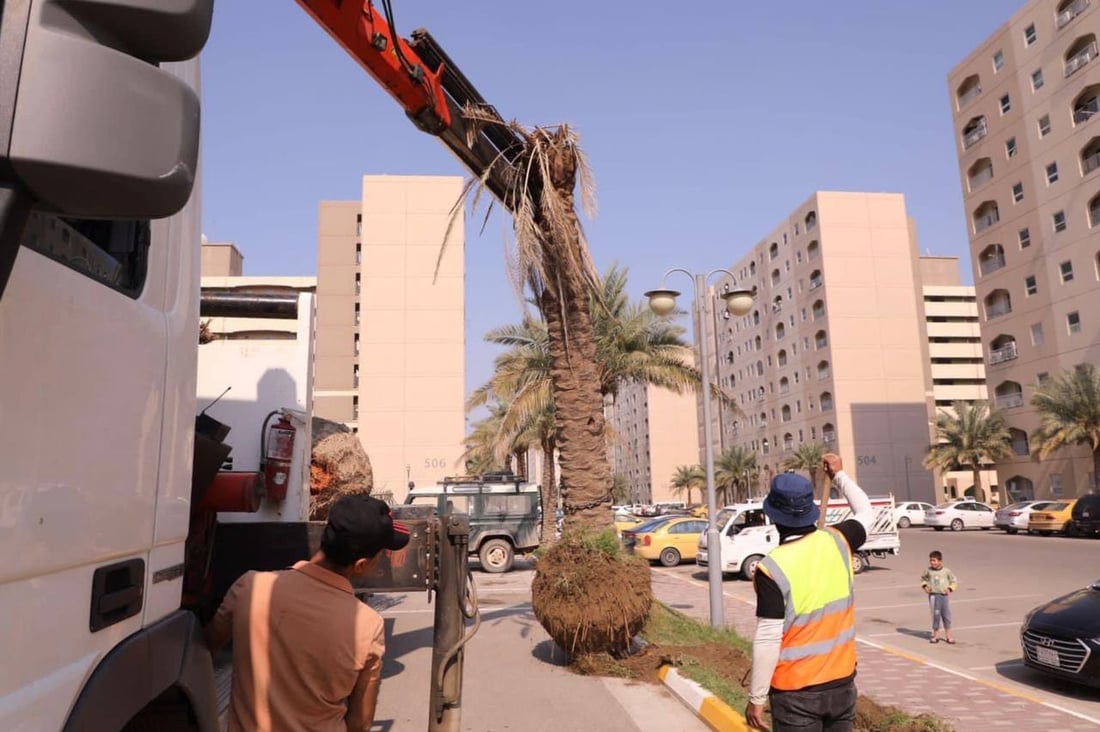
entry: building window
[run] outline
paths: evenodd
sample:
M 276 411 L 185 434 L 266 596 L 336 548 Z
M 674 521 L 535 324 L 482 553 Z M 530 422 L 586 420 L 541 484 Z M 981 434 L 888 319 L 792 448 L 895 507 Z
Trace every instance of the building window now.
M 1025 227 L 1025 228 L 1019 230 L 1018 235 L 1019 246 L 1021 249 L 1026 248 L 1030 246 L 1030 234 L 1029 229 Z
M 1070 47 L 1064 55 L 1064 77 L 1068 77 L 1096 58 L 1098 49 L 1095 35 L 1091 33 L 1078 38 Z
M 779 253 L 779 247 L 778 243 L 774 242 L 769 246 L 769 257 L 772 261 L 777 258 Z
M 1025 47 L 1029 47 L 1035 43 L 1037 39 L 1036 29 L 1034 24 L 1029 24 L 1024 30 L 1024 37 Z
M 355 260 L 357 265 L 362 264 L 362 246 L 361 242 L 356 242 Z
M 1054 213 L 1052 217 L 1053 227 L 1055 232 L 1061 232 L 1067 229 L 1066 219 L 1064 211 L 1061 210 Z
M 1014 137 L 1007 139 L 1005 144 L 1006 156 L 1008 158 L 1012 158 L 1016 156 L 1017 152 L 1017 146 L 1016 141 Z
M 1031 78 L 1031 82 L 1033 91 L 1037 91 L 1042 88 L 1044 83 L 1042 71 L 1043 70 L 1039 69 L 1032 73 Z
M 999 106 L 1001 114 L 1003 115 L 1007 113 L 1011 110 L 1011 104 L 1010 97 L 1007 93 L 1000 98 L 999 102 Z
M 1051 124 L 1049 115 L 1044 115 L 1038 119 L 1038 132 L 1040 139 L 1048 135 L 1051 131 Z
M 1041 323 L 1035 323 L 1030 326 L 1030 333 L 1031 341 L 1033 346 L 1041 346 L 1044 342 L 1044 335 L 1043 328 Z
M 357 272 L 355 275 L 355 294 L 358 295 L 361 293 L 361 274 Z
M 1048 383 L 1050 377 L 1048 372 L 1041 372 L 1036 375 L 1036 380 L 1039 385 L 1044 385 Z
M 353 336 L 354 355 L 358 356 L 360 352 L 360 336 L 357 331 Z
M 1089 220 L 1090 228 L 1100 225 L 1100 193 L 1091 199 L 1089 203 Z
M 1060 275 L 1062 283 L 1068 283 L 1074 279 L 1072 261 L 1065 261 L 1060 263 Z
M 360 303 L 356 302 L 354 305 L 354 324 L 359 326 L 360 322 Z
M 1014 202 L 1018 203 L 1024 200 L 1024 192 L 1022 182 L 1018 182 L 1012 186 L 1012 193 Z
M 1038 292 L 1036 277 L 1032 275 L 1025 278 L 1025 291 L 1027 296 L 1035 296 Z
M 1004 58 L 1003 51 L 999 50 L 994 53 L 992 58 L 993 68 L 995 73 L 1002 69 L 1004 65 Z
M 1068 332 L 1071 334 L 1077 334 L 1081 332 L 1081 325 L 1079 313 L 1075 311 L 1067 314 L 1067 322 Z
M 1045 167 L 1047 181 L 1048 185 L 1056 182 L 1059 177 L 1057 163 L 1050 163 Z

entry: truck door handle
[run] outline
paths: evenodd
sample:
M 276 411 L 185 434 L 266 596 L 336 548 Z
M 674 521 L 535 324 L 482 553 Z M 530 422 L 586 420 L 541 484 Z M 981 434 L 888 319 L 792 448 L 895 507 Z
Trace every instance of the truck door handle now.
M 90 608 L 89 629 L 93 633 L 122 621 L 139 613 L 143 606 L 145 561 L 141 559 L 131 559 L 95 569 L 93 577 Z

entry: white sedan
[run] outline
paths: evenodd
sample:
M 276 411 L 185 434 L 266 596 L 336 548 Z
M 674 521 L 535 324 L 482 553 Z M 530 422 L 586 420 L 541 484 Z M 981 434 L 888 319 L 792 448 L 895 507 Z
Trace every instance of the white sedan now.
M 926 511 L 934 508 L 931 504 L 922 502 L 909 501 L 897 504 L 895 508 L 895 520 L 898 528 L 907 528 L 912 525 L 923 525 Z
M 941 504 L 925 511 L 924 521 L 925 525 L 933 527 L 937 532 L 949 527 L 954 531 L 960 531 L 969 528 L 981 528 L 987 530 L 993 528 L 995 519 L 994 509 L 990 506 L 976 501 L 961 501 Z
M 1031 512 L 1045 509 L 1054 502 L 1030 500 L 1012 504 L 996 511 L 995 516 L 995 526 L 1004 530 L 1010 534 L 1014 534 L 1021 530 L 1027 530 L 1029 518 Z

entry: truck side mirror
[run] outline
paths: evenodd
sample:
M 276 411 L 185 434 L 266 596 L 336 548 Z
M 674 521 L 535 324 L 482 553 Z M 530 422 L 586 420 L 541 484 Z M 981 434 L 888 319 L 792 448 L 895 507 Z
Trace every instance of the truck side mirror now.
M 162 218 L 178 212 L 190 198 L 196 175 L 201 104 L 195 87 L 159 64 L 193 59 L 207 42 L 214 0 L 27 0 L 0 4 L 0 292 L 5 282 L 31 208 L 73 217 L 133 219 Z

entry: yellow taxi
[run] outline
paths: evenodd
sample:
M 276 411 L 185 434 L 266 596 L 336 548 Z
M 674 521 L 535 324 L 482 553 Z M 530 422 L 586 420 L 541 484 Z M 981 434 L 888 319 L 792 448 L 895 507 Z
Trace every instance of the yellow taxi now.
M 622 541 L 626 551 L 651 561 L 658 561 L 665 567 L 675 566 L 684 560 L 695 561 L 700 534 L 707 530 L 707 521 L 690 516 L 666 517 L 668 516 L 622 531 Z
M 1042 510 L 1032 511 L 1029 515 L 1027 530 L 1029 534 L 1038 533 L 1044 535 L 1050 535 L 1056 532 L 1063 532 L 1070 521 L 1073 507 L 1077 499 L 1075 498 L 1048 503 Z

